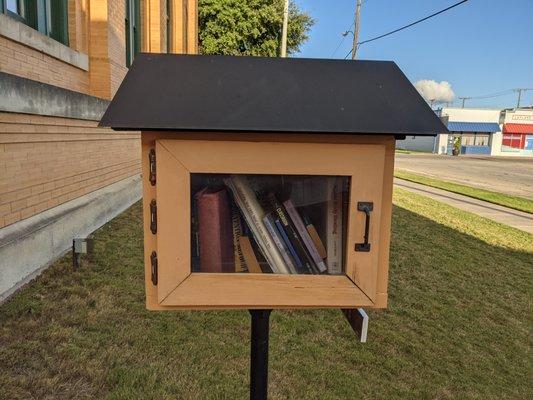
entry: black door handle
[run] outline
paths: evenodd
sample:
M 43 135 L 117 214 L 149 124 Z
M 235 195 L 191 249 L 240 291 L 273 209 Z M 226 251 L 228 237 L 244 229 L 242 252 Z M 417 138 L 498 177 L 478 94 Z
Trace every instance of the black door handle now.
M 373 211 L 373 202 L 357 202 L 357 210 L 365 213 L 365 224 L 364 243 L 355 243 L 355 251 L 365 252 L 369 252 L 371 248 L 371 244 L 369 242 L 369 236 L 370 216 L 370 212 Z

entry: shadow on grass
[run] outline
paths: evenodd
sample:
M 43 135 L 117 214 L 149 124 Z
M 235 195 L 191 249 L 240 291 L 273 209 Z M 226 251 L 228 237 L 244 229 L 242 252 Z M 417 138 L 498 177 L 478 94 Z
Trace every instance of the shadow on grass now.
M 495 245 L 408 210 L 394 207 L 388 310 L 370 311 L 369 343 L 356 344 L 353 335 L 339 310 L 275 311 L 271 316 L 270 399 L 285 399 L 524 398 L 531 397 L 531 386 L 527 382 L 530 362 L 528 336 L 531 317 L 529 300 L 532 253 Z M 248 395 L 249 314 L 245 311 L 196 312 L 149 312 L 144 309 L 141 207 L 137 204 L 96 233 L 96 253 L 92 262 L 72 272 L 69 256 L 59 260 L 40 277 L 0 308 L 0 398 L 86 398 L 137 399 L 166 398 L 193 399 L 245 399 Z M 502 228 L 507 238 L 519 233 Z M 485 220 L 473 219 L 483 226 Z

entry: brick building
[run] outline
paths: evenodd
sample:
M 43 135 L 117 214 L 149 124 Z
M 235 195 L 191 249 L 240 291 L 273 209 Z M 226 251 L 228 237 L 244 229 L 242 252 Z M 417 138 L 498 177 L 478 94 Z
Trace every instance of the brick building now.
M 98 122 L 125 75 L 129 65 L 137 52 L 197 53 L 197 0 L 0 0 L 0 301 L 34 276 L 52 260 L 69 248 L 73 237 L 84 237 L 140 198 L 140 145 L 138 132 L 117 132 L 97 127 Z

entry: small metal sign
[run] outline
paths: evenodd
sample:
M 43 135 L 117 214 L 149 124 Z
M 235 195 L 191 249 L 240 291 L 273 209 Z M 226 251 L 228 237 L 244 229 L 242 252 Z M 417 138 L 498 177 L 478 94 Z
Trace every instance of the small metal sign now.
M 80 266 L 81 262 L 81 254 L 92 254 L 94 250 L 94 240 L 89 238 L 74 238 L 72 245 L 73 267 L 76 268 Z

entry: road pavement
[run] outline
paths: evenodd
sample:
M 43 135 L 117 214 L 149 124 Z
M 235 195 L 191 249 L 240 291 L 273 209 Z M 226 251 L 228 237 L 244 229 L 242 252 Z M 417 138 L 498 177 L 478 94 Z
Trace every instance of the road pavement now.
M 487 157 L 451 156 L 428 154 L 405 154 L 397 153 L 395 159 L 395 168 L 397 169 L 430 176 L 439 179 L 494 191 L 533 199 L 533 157 L 506 157 Z

